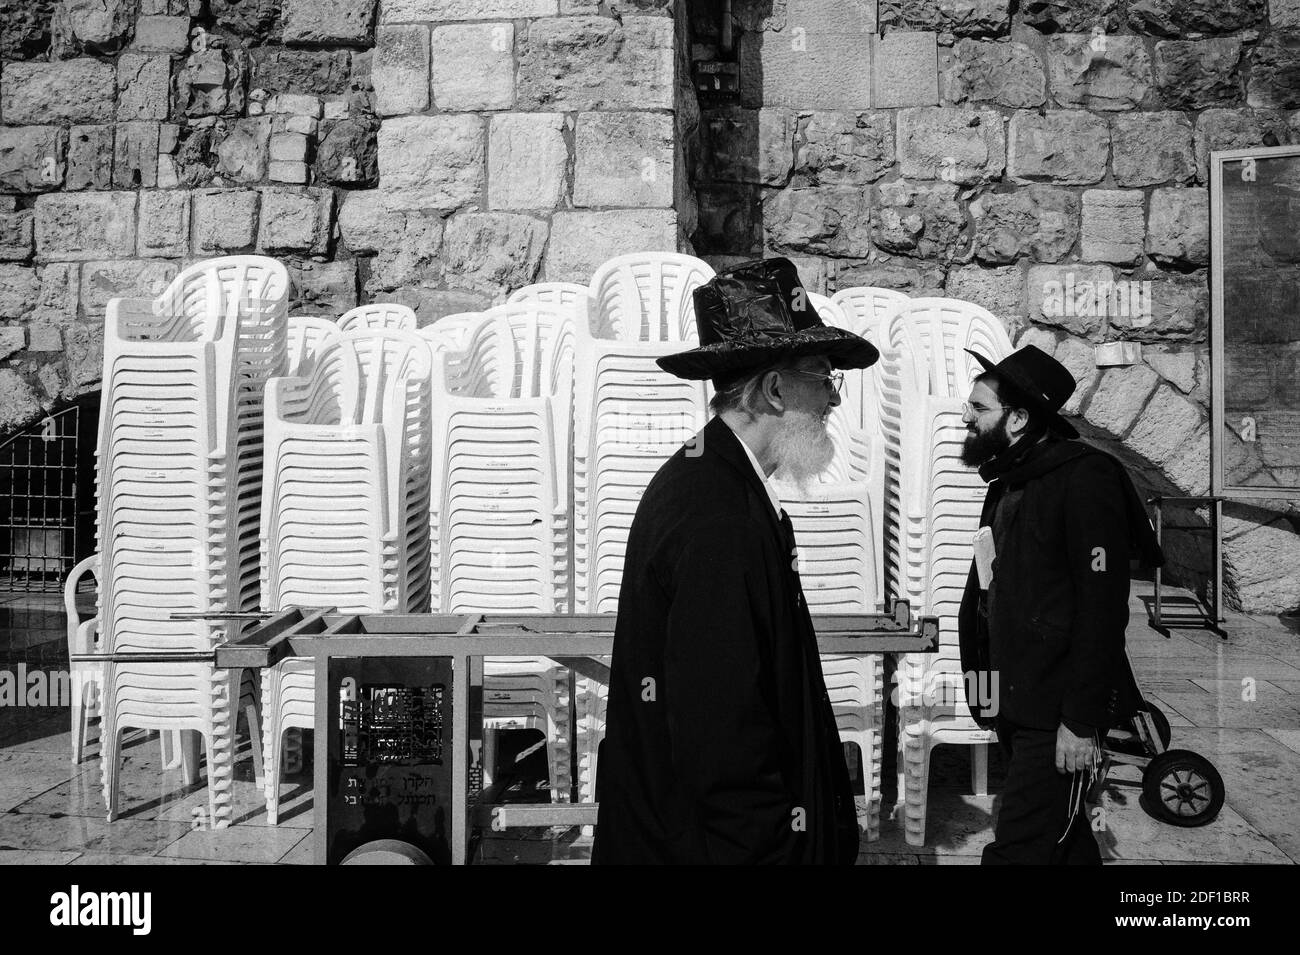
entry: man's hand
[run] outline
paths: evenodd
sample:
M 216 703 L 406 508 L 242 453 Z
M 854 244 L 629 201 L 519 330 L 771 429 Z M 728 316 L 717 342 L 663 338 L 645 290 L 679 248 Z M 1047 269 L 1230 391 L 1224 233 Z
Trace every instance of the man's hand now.
M 1094 768 L 1098 755 L 1098 750 L 1093 736 L 1078 737 L 1063 724 L 1058 727 L 1055 758 L 1057 771 L 1061 773 L 1070 773 L 1087 770 Z

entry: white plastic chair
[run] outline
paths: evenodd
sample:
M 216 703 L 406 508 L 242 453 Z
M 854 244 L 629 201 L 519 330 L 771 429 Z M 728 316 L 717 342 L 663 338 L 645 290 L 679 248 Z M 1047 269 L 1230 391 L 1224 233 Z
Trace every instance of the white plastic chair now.
M 355 307 L 344 313 L 338 320 L 339 330 L 343 332 L 372 329 L 387 329 L 415 332 L 418 326 L 416 312 L 407 306 L 395 303 L 373 303 Z

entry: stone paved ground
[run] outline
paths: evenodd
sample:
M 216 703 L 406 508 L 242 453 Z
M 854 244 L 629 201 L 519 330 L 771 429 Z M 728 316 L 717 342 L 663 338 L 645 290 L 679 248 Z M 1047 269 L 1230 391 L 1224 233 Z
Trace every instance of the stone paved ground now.
M 1116 864 L 1300 862 L 1300 640 L 1300 636 L 1273 619 L 1230 614 L 1226 642 L 1203 630 L 1180 629 L 1167 640 L 1147 627 L 1143 600 L 1150 586 L 1140 583 L 1131 607 L 1130 650 L 1141 683 L 1173 724 L 1173 746 L 1197 751 L 1215 763 L 1226 783 L 1227 804 L 1216 822 L 1201 829 L 1180 829 L 1156 822 L 1137 805 L 1137 791 L 1111 787 L 1104 795 L 1106 829 L 1099 836 L 1105 858 Z M 219 832 L 194 828 L 195 811 L 207 805 L 203 783 L 186 788 L 178 770 L 161 770 L 157 740 L 138 733 L 128 739 L 122 783 L 122 819 L 105 823 L 96 755 L 71 768 L 67 711 L 50 708 L 0 708 L 0 862 L 65 864 L 308 863 L 311 858 L 311 797 L 307 772 L 284 780 L 280 826 L 268 827 L 247 744 L 241 739 L 236 772 L 234 826 Z M 967 755 L 951 746 L 935 750 L 925 847 L 908 846 L 893 819 L 883 818 L 880 839 L 864 847 L 862 864 L 975 864 L 990 832 L 996 797 L 971 795 Z M 0 596 L 0 666 L 62 665 L 64 622 L 57 602 Z M 590 840 L 577 830 L 532 830 L 485 839 L 481 858 L 492 863 L 582 862 L 589 856 Z M 1003 768 L 997 753 L 990 760 L 990 788 L 996 793 Z M 1254 701 L 1242 702 L 1243 680 L 1254 680 Z

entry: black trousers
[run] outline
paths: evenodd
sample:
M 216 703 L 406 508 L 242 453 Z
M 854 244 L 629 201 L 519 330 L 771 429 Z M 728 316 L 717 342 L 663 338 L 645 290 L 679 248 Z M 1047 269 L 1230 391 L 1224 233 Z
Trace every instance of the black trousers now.
M 1088 810 L 1083 798 L 1090 780 L 1088 773 L 1059 773 L 1055 765 L 1056 731 L 1027 728 L 999 720 L 997 728 L 998 737 L 1009 763 L 993 840 L 983 849 L 982 865 L 1101 865 L 1100 853 L 1091 828 Z

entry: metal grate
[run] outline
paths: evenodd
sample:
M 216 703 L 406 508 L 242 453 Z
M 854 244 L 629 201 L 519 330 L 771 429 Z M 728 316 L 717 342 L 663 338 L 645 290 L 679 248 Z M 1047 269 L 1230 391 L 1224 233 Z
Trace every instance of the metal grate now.
M 49 417 L 0 444 L 0 592 L 58 592 L 75 563 L 93 550 L 94 493 L 93 430 L 98 415 L 84 401 Z

